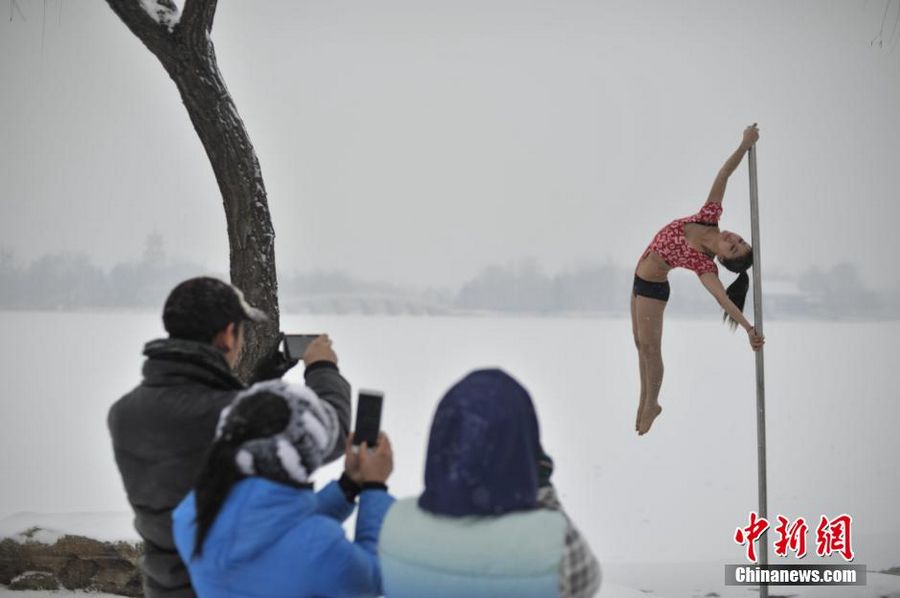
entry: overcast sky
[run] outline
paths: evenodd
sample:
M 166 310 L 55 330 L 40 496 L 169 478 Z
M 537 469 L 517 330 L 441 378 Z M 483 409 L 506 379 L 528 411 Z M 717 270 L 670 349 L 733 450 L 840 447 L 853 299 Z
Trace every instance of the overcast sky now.
M 656 230 L 673 218 L 692 213 L 703 202 L 716 171 L 738 143 L 743 126 L 760 122 L 759 164 L 763 266 L 787 274 L 848 261 L 860 264 L 869 285 L 895 286 L 900 198 L 900 48 L 890 49 L 898 2 L 891 3 L 882 48 L 869 45 L 881 27 L 886 0 L 779 2 L 598 2 L 509 0 L 220 1 L 213 32 L 221 69 L 258 152 L 277 235 L 277 260 L 281 270 L 344 269 L 357 276 L 416 285 L 456 285 L 486 266 L 532 255 L 550 271 L 607 259 L 631 267 Z M 213 174 L 174 86 L 158 63 L 102 1 L 60 0 L 43 0 L 17 0 L 22 11 L 0 19 L 0 244 L 15 251 L 23 262 L 48 252 L 83 251 L 104 266 L 141 255 L 146 234 L 160 232 L 170 253 L 226 271 L 227 249 L 224 215 Z M 722 227 L 750 236 L 746 162 L 729 182 Z

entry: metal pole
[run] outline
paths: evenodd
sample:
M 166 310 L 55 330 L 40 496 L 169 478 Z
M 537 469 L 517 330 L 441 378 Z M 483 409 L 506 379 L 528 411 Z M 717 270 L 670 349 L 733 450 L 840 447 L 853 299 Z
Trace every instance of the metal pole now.
M 756 332 L 763 335 L 763 319 L 761 281 L 760 239 L 759 230 L 756 144 L 749 149 L 750 202 L 751 212 L 751 236 L 753 256 L 753 279 L 754 325 Z M 758 451 L 758 472 L 759 516 L 767 519 L 767 493 L 766 448 L 764 368 L 763 349 L 761 348 L 755 353 L 756 363 L 757 431 Z M 761 565 L 768 565 L 768 535 L 766 531 L 761 537 L 759 559 Z M 768 585 L 760 584 L 760 598 L 768 598 Z

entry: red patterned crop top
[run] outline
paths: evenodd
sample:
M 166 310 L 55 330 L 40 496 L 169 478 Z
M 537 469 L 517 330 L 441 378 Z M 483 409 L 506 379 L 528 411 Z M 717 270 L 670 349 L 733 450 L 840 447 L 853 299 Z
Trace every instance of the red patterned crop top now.
M 718 273 L 718 269 L 713 259 L 702 252 L 695 249 L 688 244 L 684 232 L 684 224 L 689 223 L 696 223 L 708 225 L 717 225 L 722 212 L 722 204 L 717 202 L 709 202 L 704 205 L 699 212 L 691 216 L 675 220 L 664 227 L 656 234 L 641 257 L 642 261 L 651 251 L 658 253 L 671 268 L 681 267 L 694 271 L 698 276 L 707 272 Z

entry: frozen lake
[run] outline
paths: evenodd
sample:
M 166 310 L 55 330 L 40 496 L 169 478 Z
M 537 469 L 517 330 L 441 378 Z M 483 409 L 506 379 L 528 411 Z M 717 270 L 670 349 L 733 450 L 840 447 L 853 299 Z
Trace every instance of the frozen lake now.
M 754 359 L 743 333 L 731 335 L 713 314 L 708 321 L 667 320 L 663 349 L 667 370 L 661 400 L 665 410 L 648 436 L 638 438 L 633 430 L 638 391 L 637 360 L 628 320 L 578 319 L 319 316 L 283 317 L 282 329 L 292 332 L 328 332 L 334 339 L 342 370 L 354 386 L 385 390 L 384 429 L 393 437 L 397 468 L 390 487 L 397 496 L 420 492 L 427 431 L 435 404 L 449 386 L 472 368 L 499 365 L 518 378 L 530 391 L 538 409 L 544 445 L 558 465 L 553 479 L 570 514 L 587 537 L 602 563 L 741 562 L 744 552 L 731 540 L 735 527 L 743 526 L 757 502 Z M 766 361 L 770 518 L 780 513 L 817 522 L 820 515 L 852 514 L 856 562 L 877 569 L 900 565 L 900 477 L 898 473 L 900 405 L 893 370 L 898 364 L 900 322 L 833 323 L 779 321 L 767 325 Z M 110 404 L 139 381 L 142 343 L 163 333 L 157 313 L 43 313 L 1 312 L 0 341 L 0 519 L 21 511 L 64 513 L 127 511 L 128 507 L 112 457 L 104 420 Z M 337 464 L 317 474 L 320 482 L 339 470 Z M 287 377 L 301 380 L 299 368 Z

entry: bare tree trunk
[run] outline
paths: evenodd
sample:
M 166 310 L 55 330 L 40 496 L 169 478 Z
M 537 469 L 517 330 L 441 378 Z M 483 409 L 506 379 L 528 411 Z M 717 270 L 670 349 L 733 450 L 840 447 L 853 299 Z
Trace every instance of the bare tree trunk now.
M 233 284 L 242 289 L 250 303 L 266 312 L 270 318 L 267 323 L 249 327 L 238 372 L 241 379 L 250 380 L 259 360 L 276 345 L 279 328 L 279 314 L 274 249 L 274 233 L 261 171 L 253 146 L 217 66 L 215 51 L 210 36 L 217 0 L 186 0 L 181 15 L 172 0 L 106 0 L 114 12 L 160 61 L 177 86 L 194 127 L 205 149 L 215 174 L 224 204 L 230 249 L 230 273 Z

